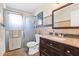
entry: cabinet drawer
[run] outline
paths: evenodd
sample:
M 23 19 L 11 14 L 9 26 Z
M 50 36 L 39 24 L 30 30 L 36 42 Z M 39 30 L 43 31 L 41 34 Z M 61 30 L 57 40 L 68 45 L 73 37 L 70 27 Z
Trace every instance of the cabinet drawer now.
M 40 42 L 40 53 L 41 55 L 50 56 L 79 56 L 79 48 L 78 48 L 65 44 L 54 41 L 47 39 L 43 38 L 39 38 L 41 39 Z
M 46 44 L 47 43 L 47 39 L 43 38 L 40 37 L 40 44 Z
M 41 56 L 48 56 L 46 53 L 42 52 L 41 51 Z
M 47 48 L 43 48 L 42 46 L 41 55 L 50 56 L 60 56 L 59 52 L 52 50 L 54 49 Z
M 43 47 L 42 46 L 41 54 L 42 54 L 46 56 L 52 56 L 53 55 L 50 50 Z
M 52 47 L 56 48 L 61 51 L 64 51 L 63 47 L 64 49 L 64 46 L 62 44 L 54 41 L 49 40 L 47 44 L 48 45 Z
M 78 52 L 78 49 L 75 48 L 71 46 L 65 45 L 64 46 L 64 55 L 67 56 L 76 56 Z

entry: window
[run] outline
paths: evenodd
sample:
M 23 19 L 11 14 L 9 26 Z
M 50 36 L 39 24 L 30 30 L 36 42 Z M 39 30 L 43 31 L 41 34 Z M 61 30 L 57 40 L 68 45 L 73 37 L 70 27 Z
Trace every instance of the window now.
M 38 25 L 42 25 L 42 20 L 38 20 Z
M 40 12 L 37 16 L 37 25 L 42 25 L 43 23 L 43 12 Z
M 10 29 L 22 29 L 23 27 L 23 23 L 22 16 L 18 14 L 14 13 L 9 13 L 8 16 L 8 25 Z

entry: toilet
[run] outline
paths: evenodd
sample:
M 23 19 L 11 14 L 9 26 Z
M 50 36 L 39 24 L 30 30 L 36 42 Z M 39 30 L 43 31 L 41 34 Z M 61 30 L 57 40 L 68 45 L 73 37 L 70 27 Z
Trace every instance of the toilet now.
M 35 53 L 39 52 L 39 45 L 40 39 L 39 38 L 39 34 L 35 34 L 35 37 L 36 41 L 35 42 L 33 41 L 27 43 L 27 47 L 29 48 L 28 54 L 31 55 L 35 54 Z

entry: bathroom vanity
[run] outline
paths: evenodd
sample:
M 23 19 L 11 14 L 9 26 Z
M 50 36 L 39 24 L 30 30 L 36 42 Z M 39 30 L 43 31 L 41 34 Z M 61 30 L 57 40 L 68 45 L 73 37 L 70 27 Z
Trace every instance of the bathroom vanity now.
M 79 56 L 79 38 L 72 38 L 73 36 L 71 38 L 65 37 L 60 37 L 56 36 L 44 35 L 46 36 L 41 35 L 40 38 L 40 56 L 44 55 L 47 56 Z M 79 4 L 77 3 L 78 4 L 73 3 L 69 3 L 52 11 L 52 28 L 55 29 L 77 29 L 78 28 L 79 30 L 79 15 L 78 17 L 79 13 Z M 54 35 L 54 30 L 53 33 Z M 68 32 L 67 34 L 69 34 Z
M 57 37 L 46 35 L 44 36 L 40 36 L 40 56 L 44 55 L 47 56 L 79 56 L 79 37 L 78 39 L 74 38 L 70 38 L 64 37 L 63 38 Z M 71 3 L 69 3 L 52 11 L 52 28 L 55 29 L 77 29 L 78 28 L 79 30 L 79 19 L 78 21 L 79 17 L 78 14 L 79 16 L 79 4 Z
M 44 37 L 46 36 L 40 36 L 40 56 L 79 56 L 79 40 L 78 39 L 66 38 L 65 39 L 67 40 L 58 40 L 51 38 L 53 37 L 48 36 Z

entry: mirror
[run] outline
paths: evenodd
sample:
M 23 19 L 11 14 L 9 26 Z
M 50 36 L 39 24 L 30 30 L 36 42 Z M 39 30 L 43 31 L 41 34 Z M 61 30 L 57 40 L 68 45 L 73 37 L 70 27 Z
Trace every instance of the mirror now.
M 67 28 L 79 28 L 79 3 L 69 3 L 61 7 L 54 10 L 53 10 L 52 14 L 53 28 L 56 28 L 54 29 L 59 28 L 59 29 L 62 28 L 60 29 Z

